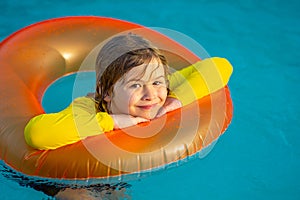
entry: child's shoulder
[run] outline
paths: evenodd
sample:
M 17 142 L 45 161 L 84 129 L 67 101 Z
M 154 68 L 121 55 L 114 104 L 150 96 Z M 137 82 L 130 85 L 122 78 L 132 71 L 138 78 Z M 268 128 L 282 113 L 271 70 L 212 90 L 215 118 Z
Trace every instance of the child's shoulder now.
M 72 104 L 72 108 L 75 109 L 84 110 L 89 112 L 90 113 L 94 113 L 95 111 L 95 101 L 93 97 L 85 96 L 81 96 L 83 97 L 78 97 L 73 100 Z

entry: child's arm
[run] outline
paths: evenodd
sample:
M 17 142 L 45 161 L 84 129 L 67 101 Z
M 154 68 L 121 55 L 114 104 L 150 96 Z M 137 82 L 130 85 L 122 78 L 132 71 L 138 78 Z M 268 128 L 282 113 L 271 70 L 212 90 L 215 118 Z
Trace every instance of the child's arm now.
M 93 100 L 89 98 L 85 97 L 80 97 L 82 98 L 75 99 L 69 107 L 62 111 L 57 113 L 49 114 L 45 114 L 39 115 L 31 119 L 25 128 L 24 133 L 27 144 L 35 148 L 40 149 L 55 149 L 65 145 L 74 143 L 80 140 L 89 136 L 100 134 L 108 131 L 113 130 L 114 124 L 113 118 L 107 113 L 103 112 L 96 113 L 94 109 L 95 105 Z
M 129 127 L 137 124 L 140 123 L 149 121 L 150 120 L 140 117 L 136 117 L 126 114 L 112 114 L 110 115 L 113 119 L 114 123 L 114 129 L 119 129 Z
M 211 93 L 214 92 L 223 87 L 227 84 L 229 79 L 232 72 L 232 67 L 230 63 L 225 59 L 221 58 L 210 58 L 196 63 L 186 68 L 180 70 L 170 75 L 169 79 L 170 83 L 170 89 L 171 91 L 163 107 L 161 108 L 156 117 L 159 117 L 170 111 L 177 109 Z
M 36 116 L 29 121 L 25 128 L 24 133 L 27 144 L 37 149 L 54 149 L 77 142 L 89 136 L 96 135 L 116 129 L 132 126 L 142 122 L 149 121 L 143 118 L 122 114 L 114 115 L 110 115 L 105 112 L 100 112 L 96 113 L 95 109 L 95 102 L 90 98 L 82 97 L 74 100 L 70 106 L 64 110 L 57 113 L 43 114 Z
M 156 116 L 156 117 L 160 117 L 166 113 L 177 109 L 182 107 L 182 103 L 176 98 L 172 97 L 174 95 L 170 94 L 167 98 L 166 101 L 163 106 L 159 111 L 157 115 Z
M 169 76 L 171 95 L 168 97 L 173 97 L 179 99 L 183 106 L 184 106 L 192 102 L 218 90 L 227 85 L 228 82 L 233 70 L 231 65 L 226 59 L 222 58 L 210 58 L 198 62 L 188 67 L 178 71 Z

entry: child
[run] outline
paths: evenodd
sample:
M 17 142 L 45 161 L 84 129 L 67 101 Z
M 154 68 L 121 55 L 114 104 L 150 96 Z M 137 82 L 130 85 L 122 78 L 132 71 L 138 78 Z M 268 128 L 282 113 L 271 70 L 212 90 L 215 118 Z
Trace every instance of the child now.
M 230 64 L 224 59 L 219 58 L 209 59 L 200 62 L 175 73 L 169 76 L 167 60 L 161 52 L 148 41 L 137 35 L 129 33 L 129 34 L 117 36 L 108 41 L 102 48 L 99 53 L 96 62 L 96 91 L 93 97 L 80 97 L 74 100 L 69 107 L 62 111 L 57 113 L 39 115 L 30 120 L 25 129 L 25 138 L 28 145 L 38 149 L 55 149 L 65 145 L 74 143 L 89 136 L 100 134 L 115 129 L 123 128 L 127 127 L 151 120 L 173 110 L 178 108 L 221 88 L 226 85 L 230 76 L 232 69 Z M 221 76 L 221 84 L 216 80 L 212 87 L 206 87 L 206 81 L 198 71 L 207 71 L 216 68 Z
M 71 144 L 87 137 L 99 134 L 116 129 L 124 128 L 148 121 L 161 116 L 167 112 L 174 110 L 190 103 L 199 98 L 224 87 L 227 83 L 232 71 L 231 65 L 224 59 L 216 58 L 206 60 L 169 75 L 169 68 L 166 59 L 157 48 L 153 46 L 150 42 L 139 36 L 134 34 L 127 34 L 125 35 L 117 36 L 108 41 L 102 48 L 99 53 L 96 62 L 96 89 L 95 94 L 75 99 L 68 108 L 57 113 L 45 114 L 39 115 L 31 119 L 25 128 L 24 134 L 27 143 L 34 148 L 41 149 L 55 149 L 65 145 Z M 56 195 L 57 199 L 69 199 L 94 196 L 90 193 L 91 189 L 86 188 L 77 190 L 69 188 L 64 189 L 56 188 L 50 191 L 52 195 Z M 216 68 L 221 77 L 221 84 L 217 80 L 213 86 L 207 87 L 206 81 L 200 73 Z M 50 189 L 46 187 L 38 187 L 45 193 Z

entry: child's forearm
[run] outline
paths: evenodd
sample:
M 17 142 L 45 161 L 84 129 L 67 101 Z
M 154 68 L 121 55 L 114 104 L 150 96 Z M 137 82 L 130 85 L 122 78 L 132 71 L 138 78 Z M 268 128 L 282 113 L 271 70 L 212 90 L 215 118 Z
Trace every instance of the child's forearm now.
M 37 149 L 54 149 L 70 144 L 77 142 L 89 136 L 97 135 L 102 133 L 113 129 L 113 123 L 112 119 L 109 115 L 105 113 L 101 113 L 96 115 L 74 115 L 74 113 L 64 114 L 66 113 L 57 113 L 53 114 L 45 114 L 37 116 L 30 120 L 30 121 L 25 128 L 24 133 L 27 144 Z
M 38 149 L 55 149 L 65 145 L 74 143 L 89 136 L 100 134 L 108 131 L 113 130 L 114 124 L 112 117 L 108 113 L 102 112 L 96 113 L 94 109 L 94 103 L 91 99 L 87 98 L 80 98 L 75 100 L 68 108 L 60 112 L 51 114 L 45 114 L 39 115 L 31 119 L 26 126 L 24 131 L 25 139 L 28 145 Z
M 26 126 L 24 132 L 25 139 L 28 145 L 34 148 L 39 149 L 54 149 L 64 145 L 73 143 L 79 141 L 81 137 L 77 133 L 76 127 L 74 123 L 73 117 L 69 115 L 63 115 L 59 113 L 53 114 L 43 114 L 32 118 Z
M 218 90 L 225 86 L 228 82 L 232 72 L 232 67 L 230 63 L 226 59 L 222 58 L 211 58 L 198 62 L 193 65 L 176 72 L 169 77 L 170 83 L 171 95 L 179 99 L 184 106 L 198 99 Z

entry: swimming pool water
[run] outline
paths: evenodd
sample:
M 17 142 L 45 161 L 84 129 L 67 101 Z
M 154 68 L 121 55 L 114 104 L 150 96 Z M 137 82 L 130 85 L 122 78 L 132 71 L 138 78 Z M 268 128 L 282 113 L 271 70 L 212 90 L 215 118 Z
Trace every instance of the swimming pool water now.
M 132 186 L 130 193 L 132 199 L 202 199 L 300 199 L 300 139 L 298 126 L 300 117 L 299 98 L 299 82 L 300 68 L 299 53 L 300 35 L 299 12 L 300 4 L 297 0 L 285 1 L 269 0 L 263 1 L 253 0 L 241 1 L 209 0 L 173 1 L 136 1 L 132 0 L 96 1 L 89 0 L 85 1 L 74 0 L 60 1 L 7 1 L 0 1 L 1 14 L 0 19 L 0 41 L 15 31 L 36 22 L 56 17 L 80 15 L 106 16 L 126 20 L 147 26 L 167 28 L 182 32 L 195 40 L 202 45 L 211 56 L 225 57 L 231 62 L 235 70 L 229 84 L 231 90 L 234 106 L 234 117 L 229 129 L 220 138 L 211 153 L 203 159 L 194 160 L 179 167 L 164 171 L 142 179 L 131 182 Z M 7 179 L 0 174 L 0 199 L 46 199 L 45 195 L 30 188 L 21 187 L 15 182 Z

